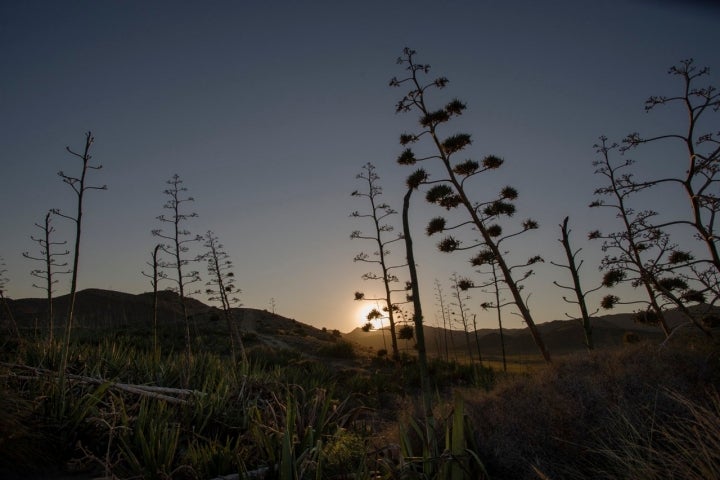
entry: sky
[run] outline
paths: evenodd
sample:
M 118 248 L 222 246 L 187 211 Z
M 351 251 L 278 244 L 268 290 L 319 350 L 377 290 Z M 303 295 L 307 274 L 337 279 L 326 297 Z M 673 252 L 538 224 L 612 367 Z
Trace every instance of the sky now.
M 569 215 L 573 241 L 584 261 L 583 280 L 589 288 L 599 282 L 600 245 L 586 241 L 589 230 L 614 228 L 611 213 L 587 208 L 600 181 L 592 165 L 599 135 L 618 141 L 631 131 L 653 132 L 682 127 L 683 117 L 672 112 L 646 113 L 642 106 L 649 95 L 678 93 L 678 80 L 666 74 L 669 67 L 690 56 L 713 72 L 720 67 L 720 9 L 711 2 L 630 0 L 586 1 L 308 1 L 9 1 L 0 2 L 0 252 L 5 263 L 6 295 L 12 298 L 43 297 L 29 271 L 42 266 L 21 256 L 40 252 L 32 239 L 49 208 L 73 213 L 75 196 L 56 173 L 79 174 L 80 162 L 64 149 L 82 150 L 86 131 L 94 134 L 93 162 L 103 166 L 88 177 L 94 185 L 107 185 L 107 191 L 88 191 L 84 212 L 78 288 L 100 288 L 136 293 L 152 290 L 143 274 L 156 241 L 150 231 L 165 227 L 155 217 L 164 213 L 166 180 L 178 173 L 194 200 L 188 210 L 199 214 L 184 226 L 197 235 L 213 230 L 232 259 L 243 306 L 274 311 L 304 323 L 345 332 L 363 324 L 363 314 L 374 304 L 353 301 L 355 290 L 377 296 L 382 284 L 360 279 L 369 266 L 352 262 L 356 252 L 373 252 L 373 244 L 350 238 L 351 231 L 372 232 L 372 226 L 349 215 L 368 206 L 350 193 L 363 186 L 355 177 L 368 161 L 376 166 L 385 201 L 400 211 L 405 178 L 412 170 L 396 164 L 399 134 L 416 129 L 416 114 L 395 114 L 395 105 L 405 92 L 387 85 L 391 78 L 405 73 L 396 61 L 405 46 L 417 50 L 417 61 L 432 65 L 432 75 L 449 77 L 451 83 L 436 99 L 461 98 L 469 108 L 446 132 L 466 131 L 474 137 L 468 156 L 498 155 L 506 160 L 501 170 L 475 180 L 469 190 L 474 199 L 488 199 L 507 183 L 519 189 L 518 221 L 531 216 L 541 227 L 508 244 L 516 262 L 540 253 L 545 259 L 526 284 L 529 305 L 537 322 L 560 319 L 575 311 L 552 281 L 569 282 L 565 272 L 549 262 L 565 263 L 558 225 Z M 411 212 L 425 322 L 437 324 L 436 279 L 448 295 L 452 273 L 482 281 L 463 252 L 443 255 L 434 248 L 438 238 L 424 236 L 426 220 L 443 213 L 416 194 Z M 480 327 L 495 328 L 495 315 L 478 308 L 488 295 L 475 290 L 468 304 Z M 657 150 L 644 168 L 683 168 L 683 163 L 669 150 Z M 74 242 L 71 223 L 57 217 L 55 239 Z M 69 292 L 69 275 L 58 277 L 57 294 Z M 505 325 L 514 328 L 523 327 L 520 317 L 507 314 Z M 403 264 L 404 250 L 393 246 L 390 260 Z M 459 236 L 471 243 L 473 231 Z M 589 299 L 596 306 L 603 291 Z M 189 254 L 203 253 L 199 243 Z M 400 229 L 399 215 L 391 220 Z

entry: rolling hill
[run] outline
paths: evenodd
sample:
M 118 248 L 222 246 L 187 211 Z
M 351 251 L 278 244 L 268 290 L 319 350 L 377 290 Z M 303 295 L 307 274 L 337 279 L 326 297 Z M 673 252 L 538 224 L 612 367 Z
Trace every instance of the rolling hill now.
M 364 332 L 359 328 L 342 335 L 336 331 L 330 332 L 263 310 L 248 308 L 235 308 L 234 314 L 243 332 L 250 332 L 265 344 L 305 350 L 319 346 L 317 342 L 336 342 L 340 336 L 369 350 L 389 349 L 390 341 L 388 331 Z M 87 289 L 77 293 L 75 324 L 77 328 L 94 329 L 139 327 L 151 325 L 153 297 L 151 292 L 136 294 L 96 289 Z M 483 355 L 501 355 L 500 332 L 496 329 L 481 329 L 466 336 L 464 332 L 455 330 L 450 331 L 427 325 L 425 329 L 426 344 L 429 354 L 437 354 L 447 349 L 460 353 L 468 351 L 468 341 L 473 351 L 477 351 L 478 344 Z M 614 314 L 593 318 L 593 334 L 595 345 L 599 348 L 621 346 L 625 332 L 635 332 L 640 338 L 661 341 L 663 336 L 658 328 L 635 323 L 631 314 Z M 553 354 L 562 354 L 584 349 L 584 336 L 580 323 L 574 320 L 556 320 L 537 325 L 548 348 Z M 40 298 L 13 299 L 8 299 L 8 304 L 20 328 L 31 329 L 46 326 L 47 300 Z M 513 355 L 535 355 L 537 349 L 527 329 L 503 329 L 507 353 Z M 182 316 L 177 295 L 170 291 L 163 291 L 159 293 L 158 322 L 162 325 L 182 323 Z M 221 310 L 190 297 L 187 304 L 193 322 L 197 324 L 221 320 Z M 62 327 L 70 296 L 66 295 L 54 299 L 56 329 Z M 400 350 L 413 351 L 414 341 L 399 340 Z M 680 323 L 680 314 L 669 312 L 671 322 Z

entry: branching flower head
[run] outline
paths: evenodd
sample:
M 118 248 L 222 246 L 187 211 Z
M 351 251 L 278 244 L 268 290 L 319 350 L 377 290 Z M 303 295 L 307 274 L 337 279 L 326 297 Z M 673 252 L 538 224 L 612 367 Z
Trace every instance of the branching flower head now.
M 453 99 L 452 101 L 448 103 L 445 107 L 445 111 L 450 115 L 461 115 L 463 111 L 467 108 L 466 104 L 457 99 Z
M 504 160 L 496 156 L 492 155 L 487 155 L 483 160 L 483 167 L 486 169 L 496 169 L 500 167 L 504 162 Z
M 685 263 L 692 261 L 694 257 L 688 252 L 676 250 L 669 255 L 668 260 L 669 263 L 675 265 Z
M 706 298 L 704 293 L 693 289 L 686 290 L 681 296 L 681 300 L 686 303 L 694 302 L 699 303 L 705 303 Z
M 470 260 L 471 266 L 477 267 L 488 264 L 492 264 L 496 261 L 496 257 L 494 253 L 489 249 L 485 249 L 480 252 L 474 257 Z
M 446 155 L 450 155 L 454 153 L 463 149 L 472 143 L 470 134 L 456 134 L 444 140 L 442 144 L 443 150 L 445 151 Z
M 451 236 L 447 236 L 440 241 L 437 245 L 438 249 L 442 252 L 448 253 L 452 252 L 456 250 L 461 246 L 461 242 Z
M 407 187 L 414 190 L 418 188 L 422 184 L 428 180 L 428 174 L 422 169 L 418 169 L 412 174 L 407 178 L 406 183 Z
M 484 208 L 483 213 L 489 217 L 493 217 L 503 215 L 510 217 L 514 215 L 516 208 L 513 204 L 499 200 L 496 200 L 489 205 Z
M 463 162 L 459 163 L 453 167 L 453 170 L 456 174 L 467 177 L 474 174 L 478 171 L 480 167 L 478 162 L 470 159 Z
M 536 229 L 539 227 L 538 222 L 532 219 L 526 219 L 523 223 L 523 229 L 526 230 L 531 230 Z
M 657 280 L 659 285 L 663 288 L 669 291 L 676 290 L 684 290 L 688 289 L 688 284 L 684 279 L 677 277 L 665 277 Z
M 460 278 L 462 279 L 459 279 L 457 284 L 459 289 L 460 288 L 462 291 L 466 291 L 470 289 L 475 287 L 475 285 L 473 281 L 469 279 L 465 278 Z
M 541 256 L 537 255 L 536 256 L 530 257 L 526 263 L 526 265 L 531 265 L 537 263 L 542 263 L 545 261 L 544 260 Z
M 401 134 L 400 139 L 400 144 L 404 146 L 410 143 L 414 143 L 414 142 L 418 141 L 418 136 L 413 134 Z
M 441 217 L 435 217 L 429 221 L 428 225 L 426 229 L 426 234 L 429 236 L 433 235 L 433 234 L 441 232 L 445 230 L 446 222 L 445 218 Z
M 441 184 L 435 185 L 431 188 L 430 188 L 426 194 L 426 200 L 430 203 L 438 203 L 444 198 L 454 194 L 453 188 L 447 184 Z
M 444 207 L 449 210 L 459 205 L 461 202 L 460 198 L 448 184 L 440 184 L 432 187 L 426 194 L 426 199 L 429 203 L 433 203 Z
M 401 165 L 414 165 L 417 161 L 414 154 L 410 148 L 407 148 L 401 153 L 397 159 L 397 163 Z
M 614 295 L 606 295 L 601 301 L 601 307 L 604 309 L 612 309 L 620 300 L 620 298 Z
M 430 128 L 434 127 L 440 123 L 446 122 L 450 119 L 450 115 L 444 110 L 438 110 L 433 112 L 429 112 L 420 119 L 420 124 L 425 128 Z
M 507 186 L 502 189 L 500 193 L 500 197 L 505 200 L 516 200 L 518 196 L 518 191 L 514 188 L 510 186 Z
M 613 287 L 622 281 L 626 278 L 626 271 L 619 269 L 611 269 L 604 274 L 602 282 L 602 286 L 609 288 Z
M 498 237 L 502 235 L 502 231 L 503 231 L 501 226 L 497 224 L 493 224 L 489 226 L 486 228 L 488 235 L 492 237 Z

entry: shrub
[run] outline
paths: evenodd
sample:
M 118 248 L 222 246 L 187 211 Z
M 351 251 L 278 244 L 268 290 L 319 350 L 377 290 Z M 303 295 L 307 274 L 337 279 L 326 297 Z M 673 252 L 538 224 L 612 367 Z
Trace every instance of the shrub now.
M 13 473 L 13 469 L 22 466 L 23 473 L 27 474 L 26 466 L 30 467 L 30 473 L 43 467 L 43 463 L 48 463 L 53 460 L 54 449 L 42 435 L 33 402 L 21 396 L 9 385 L 0 385 L 0 478 Z M 39 450 L 45 451 L 45 455 L 36 455 Z
M 318 355 L 326 357 L 346 359 L 355 358 L 355 352 L 353 344 L 349 342 L 344 341 L 340 341 L 330 345 L 324 345 L 320 347 L 317 351 Z
M 352 472 L 361 471 L 365 461 L 367 448 L 365 442 L 361 436 L 355 433 L 341 428 L 329 439 L 323 449 L 323 455 L 326 459 L 326 463 L 323 472 L 324 475 L 343 475 Z
M 640 342 L 640 338 L 638 334 L 635 332 L 625 332 L 623 335 L 623 343 L 626 344 L 635 344 Z
M 283 348 L 275 348 L 263 345 L 258 345 L 248 349 L 247 354 L 249 360 L 252 363 L 263 365 L 268 367 L 273 366 L 279 366 L 286 365 L 301 358 L 301 354 L 297 351 Z

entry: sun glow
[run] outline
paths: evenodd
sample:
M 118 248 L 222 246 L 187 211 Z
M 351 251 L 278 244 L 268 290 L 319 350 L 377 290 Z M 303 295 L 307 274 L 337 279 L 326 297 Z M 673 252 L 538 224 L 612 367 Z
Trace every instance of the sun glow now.
M 357 318 L 358 325 L 361 327 L 370 322 L 372 325 L 372 329 L 378 329 L 382 327 L 386 321 L 382 319 L 378 319 L 368 320 L 368 315 L 372 310 L 376 309 L 382 313 L 382 308 L 375 302 L 362 302 L 357 308 L 355 317 Z

